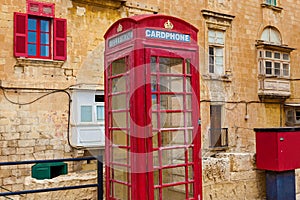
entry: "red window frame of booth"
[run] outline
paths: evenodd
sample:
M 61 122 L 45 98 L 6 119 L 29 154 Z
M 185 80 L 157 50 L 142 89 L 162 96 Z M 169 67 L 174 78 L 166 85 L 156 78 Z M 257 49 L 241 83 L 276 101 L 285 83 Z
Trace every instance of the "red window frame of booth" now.
M 105 126 L 107 130 L 106 133 L 109 135 L 106 135 L 106 148 L 109 148 L 111 153 L 106 155 L 107 170 L 106 179 L 110 189 L 107 194 L 111 198 L 115 198 L 115 193 L 113 184 L 119 184 L 123 185 L 127 187 L 127 195 L 130 200 L 131 193 L 131 179 L 130 174 L 131 168 L 130 163 L 132 162 L 130 156 L 131 149 L 130 132 L 131 127 L 128 126 L 130 120 L 129 116 L 130 112 L 129 104 L 127 102 L 129 102 L 129 91 L 130 87 L 128 82 L 129 80 L 129 70 L 130 64 L 129 66 L 130 55 L 126 55 L 119 57 L 110 62 L 105 72 L 105 76 L 107 77 L 106 88 L 108 88 L 108 91 L 105 96 L 107 104 L 105 104 L 105 110 L 107 110 L 105 118 L 107 118 L 107 122 Z M 125 111 L 126 115 L 126 127 L 114 127 L 113 122 L 113 113 L 120 113 Z M 112 104 L 112 98 L 119 95 L 126 95 L 126 103 L 125 102 L 126 107 L 121 109 L 113 109 Z M 125 60 L 126 69 L 124 73 L 112 74 L 112 66 L 113 62 L 121 59 Z M 113 149 L 122 150 L 126 151 L 127 157 L 127 163 L 119 163 L 114 161 L 113 154 Z M 121 131 L 126 133 L 126 138 L 125 145 L 120 145 L 114 144 L 113 131 Z M 125 91 L 113 91 L 112 87 L 113 85 L 113 80 L 116 80 L 120 78 L 125 78 L 126 85 L 125 87 Z M 119 168 L 126 169 L 127 173 L 127 182 L 121 181 L 114 178 L 114 170 Z

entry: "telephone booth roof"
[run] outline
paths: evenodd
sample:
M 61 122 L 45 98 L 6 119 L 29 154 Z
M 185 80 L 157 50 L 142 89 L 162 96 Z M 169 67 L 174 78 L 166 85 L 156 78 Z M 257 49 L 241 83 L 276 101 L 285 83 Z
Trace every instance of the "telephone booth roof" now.
M 131 30 L 134 30 L 133 34 L 130 39 L 138 38 L 147 38 L 147 32 L 149 34 L 148 38 L 152 38 L 159 39 L 167 41 L 169 40 L 176 43 L 177 41 L 181 43 L 197 44 L 197 37 L 198 29 L 194 26 L 187 22 L 181 19 L 171 16 L 164 15 L 158 14 L 147 14 L 145 15 L 140 15 L 134 16 L 127 18 L 123 18 L 117 21 L 109 28 L 104 36 L 105 39 L 108 43 L 110 38 L 113 38 L 123 34 Z M 172 34 L 177 34 L 181 33 L 182 38 L 176 38 L 172 40 Z M 163 37 L 159 38 L 157 37 L 163 36 L 159 34 L 164 34 L 164 39 Z M 146 30 L 146 34 L 141 34 L 145 32 L 143 31 Z M 155 33 L 150 31 L 154 29 Z M 166 35 L 171 37 L 167 38 L 166 39 Z

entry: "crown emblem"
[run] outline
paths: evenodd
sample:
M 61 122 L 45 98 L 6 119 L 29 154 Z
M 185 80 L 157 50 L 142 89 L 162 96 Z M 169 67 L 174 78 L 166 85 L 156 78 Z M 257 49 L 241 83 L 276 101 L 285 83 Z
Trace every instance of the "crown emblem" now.
M 121 24 L 119 24 L 117 28 L 117 33 L 122 32 L 123 28 Z
M 167 29 L 173 29 L 174 26 L 170 21 L 169 19 L 168 21 L 164 23 L 164 27 Z

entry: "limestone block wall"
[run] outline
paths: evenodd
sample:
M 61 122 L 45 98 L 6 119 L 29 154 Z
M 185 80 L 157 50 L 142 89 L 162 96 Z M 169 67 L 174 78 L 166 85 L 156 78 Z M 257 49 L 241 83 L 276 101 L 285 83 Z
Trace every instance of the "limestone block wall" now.
M 0 161 L 12 161 L 69 157 L 77 156 L 77 152 L 68 143 L 68 105 L 70 100 L 66 92 L 72 85 L 83 84 L 91 84 L 96 85 L 98 89 L 103 89 L 104 79 L 103 75 L 104 43 L 103 35 L 111 24 L 122 17 L 128 17 L 136 14 L 157 13 L 175 16 L 187 21 L 199 29 L 199 51 L 201 79 L 201 102 L 202 140 L 204 199 L 264 199 L 265 191 L 264 172 L 255 169 L 255 134 L 252 128 L 285 126 L 285 116 L 281 101 L 273 100 L 263 103 L 258 96 L 258 72 L 256 44 L 264 27 L 273 26 L 277 28 L 282 35 L 283 44 L 300 50 L 300 40 L 298 36 L 299 25 L 298 21 L 300 13 L 298 9 L 300 2 L 296 0 L 286 1 L 278 1 L 280 9 L 273 9 L 269 7 L 262 7 L 263 0 L 251 1 L 211 0 L 190 0 L 183 3 L 179 0 L 147 0 L 143 1 L 129 0 L 121 7 L 115 7 L 117 1 L 75 0 L 43 0 L 43 2 L 55 3 L 55 16 L 67 19 L 68 27 L 67 35 L 68 57 L 65 62 L 59 62 L 21 59 L 16 59 L 13 55 L 13 12 L 26 12 L 26 0 L 0 0 L 0 84 L 2 88 L 0 92 Z M 208 23 L 202 14 L 201 10 L 207 10 L 226 15 L 234 16 L 231 22 L 226 24 L 226 37 L 225 70 L 229 72 L 229 78 L 225 80 L 221 79 L 213 80 L 207 76 L 208 50 L 207 36 Z M 213 100 L 224 104 L 224 127 L 228 128 L 229 146 L 221 151 L 214 151 L 209 147 L 210 107 Z M 30 166 L 11 166 L 9 167 L 0 167 L 0 185 L 12 191 L 28 189 L 34 186 L 24 184 L 30 175 Z M 299 102 L 299 83 L 300 73 L 298 65 L 299 57 L 299 50 L 294 50 L 291 54 L 290 68 L 291 78 L 291 96 L 285 102 Z M 300 174 L 297 170 L 297 193 L 299 193 Z M 80 166 L 70 165 L 71 170 L 76 171 Z M 52 183 L 44 181 L 41 185 L 51 185 Z M 58 198 L 59 194 L 53 194 L 52 199 Z M 74 194 L 81 195 L 87 192 L 90 196 L 90 191 Z M 45 198 L 40 195 L 35 198 Z M 53 92 L 58 89 L 63 91 Z
M 255 169 L 254 154 L 252 153 L 222 153 L 215 155 L 215 157 L 208 157 L 203 159 L 203 199 L 224 199 L 228 200 L 233 199 L 243 199 L 260 200 L 265 198 L 265 175 L 263 171 L 257 170 Z
M 104 69 L 103 64 L 104 41 L 103 36 L 109 26 L 122 15 L 119 11 L 111 7 L 104 6 L 100 7 L 93 4 L 87 4 L 83 2 L 67 0 L 46 0 L 41 2 L 55 3 L 55 17 L 67 19 L 67 49 L 68 55 L 66 61 L 59 61 L 19 58 L 14 58 L 14 40 L 13 36 L 14 24 L 13 17 L 15 12 L 26 13 L 26 0 L 0 0 L 0 7 L 1 12 L 0 19 L 0 42 L 1 46 L 0 57 L 0 162 L 67 158 L 81 156 L 85 153 L 77 150 L 69 144 L 69 126 L 68 121 L 73 112 L 68 109 L 71 100 L 68 94 L 71 86 L 80 84 L 87 85 L 96 85 L 98 89 L 103 89 L 103 73 Z M 1 192 L 8 190 L 15 191 L 36 188 L 32 186 L 25 186 L 25 179 L 31 176 L 30 165 L 20 165 L 18 166 L 0 166 L 0 180 Z M 89 190 L 84 190 L 82 194 L 74 192 L 73 198 L 79 197 L 93 199 L 95 194 L 93 189 L 90 196 Z M 69 172 L 81 170 L 81 164 L 69 163 Z M 53 199 L 58 199 L 62 194 L 54 194 Z M 34 196 L 27 199 L 38 199 L 43 197 Z M 69 196 L 73 191 L 65 193 Z M 86 192 L 87 197 L 83 197 Z M 48 197 L 44 194 L 43 198 Z M 80 183 L 86 181 L 83 179 Z M 46 185 L 51 183 L 42 183 Z
M 94 184 L 97 182 L 97 174 L 95 170 L 93 171 L 87 171 L 79 173 L 71 173 L 67 175 L 62 175 L 58 177 L 51 179 L 41 180 L 37 180 L 30 177 L 26 177 L 24 181 L 25 190 L 32 190 L 37 188 L 41 189 L 50 188 L 81 185 Z M 19 197 L 19 199 L 48 199 L 59 200 L 63 198 L 63 197 L 69 200 L 86 199 L 97 199 L 97 187 L 92 187 L 90 188 L 78 189 L 70 190 L 66 190 L 51 192 L 42 193 L 28 194 Z
M 70 157 L 74 154 L 71 148 L 68 144 L 67 126 L 68 110 L 68 96 L 63 93 L 55 93 L 28 105 L 16 105 L 12 104 L 2 97 L 0 107 L 0 136 L 0 158 L 1 162 L 11 161 L 37 160 L 48 159 L 56 159 L 66 157 Z M 14 191 L 24 189 L 24 176 L 31 176 L 30 165 L 20 165 L 18 166 L 4 166 L 0 167 L 1 185 L 7 189 Z M 31 92 L 27 90 L 25 91 L 6 91 L 5 96 L 10 100 L 21 104 L 35 100 L 42 95 L 47 93 L 37 94 L 35 91 Z M 72 172 L 72 164 L 70 169 Z

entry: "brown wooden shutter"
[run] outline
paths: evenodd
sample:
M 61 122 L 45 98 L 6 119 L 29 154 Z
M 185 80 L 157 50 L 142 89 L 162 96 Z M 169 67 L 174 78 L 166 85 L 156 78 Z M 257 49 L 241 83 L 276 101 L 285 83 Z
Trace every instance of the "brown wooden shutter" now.
M 211 142 L 211 147 L 221 147 L 221 114 L 222 106 L 220 105 L 211 105 L 210 108 L 210 120 L 211 126 L 210 130 Z
M 14 53 L 15 57 L 27 57 L 27 18 L 27 14 L 21 13 L 14 13 Z

